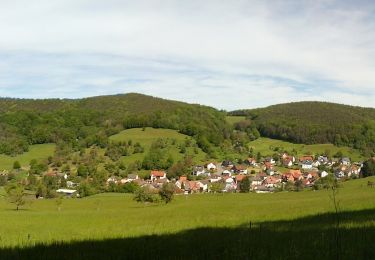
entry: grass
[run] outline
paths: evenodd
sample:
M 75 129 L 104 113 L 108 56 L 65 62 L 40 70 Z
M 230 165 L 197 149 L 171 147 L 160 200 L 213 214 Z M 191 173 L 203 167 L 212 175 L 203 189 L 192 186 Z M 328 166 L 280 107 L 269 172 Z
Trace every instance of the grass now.
M 24 206 L 24 210 L 15 211 L 13 206 L 0 197 L 0 220 L 3 224 L 0 230 L 0 248 L 19 247 L 26 247 L 41 243 L 48 245 L 57 241 L 74 241 L 134 238 L 152 235 L 162 236 L 184 232 L 201 228 L 218 229 L 236 229 L 251 222 L 255 225 L 272 222 L 292 222 L 297 219 L 330 213 L 333 209 L 329 191 L 307 191 L 296 193 L 255 194 L 232 194 L 216 195 L 210 194 L 186 196 L 176 196 L 175 201 L 168 205 L 144 205 L 135 203 L 130 195 L 116 194 L 108 194 L 98 195 L 82 199 L 65 199 L 62 204 L 62 210 L 58 212 L 55 200 L 33 200 L 31 204 Z M 375 209 L 375 190 L 366 186 L 368 180 L 374 181 L 375 177 L 345 182 L 339 192 L 338 197 L 342 210 L 350 212 Z M 359 221 L 351 220 L 348 214 L 346 221 L 342 223 L 342 228 L 359 228 L 365 226 L 369 228 L 374 228 L 375 222 L 372 217 Z M 321 231 L 333 224 L 327 220 L 320 222 Z M 241 241 L 242 237 L 231 237 L 237 241 Z M 313 224 L 304 222 L 304 226 Z M 287 227 L 282 225 L 277 228 Z
M 290 152 L 294 149 L 296 150 L 299 156 L 309 154 L 323 154 L 326 150 L 330 151 L 331 155 L 333 155 L 339 151 L 341 151 L 344 156 L 352 157 L 352 160 L 357 161 L 363 160 L 364 158 L 358 150 L 347 147 L 338 147 L 331 144 L 316 144 L 312 145 L 296 144 L 284 141 L 262 137 L 254 141 L 250 142 L 249 146 L 254 149 L 255 153 L 259 152 L 263 155 L 271 155 L 275 153 L 271 148 L 281 147 L 285 150 Z
M 28 166 L 31 160 L 34 159 L 40 160 L 47 159 L 48 157 L 53 155 L 55 150 L 55 144 L 40 144 L 38 145 L 33 145 L 29 147 L 29 151 L 20 155 L 16 156 L 9 156 L 1 154 L 0 155 L 0 169 L 3 170 L 8 170 L 12 169 L 14 161 L 19 161 L 22 167 Z
M 244 116 L 226 116 L 226 120 L 229 124 L 233 125 L 238 122 L 245 120 L 247 118 Z
M 110 137 L 110 140 L 115 142 L 132 140 L 133 144 L 139 142 L 145 149 L 144 153 L 133 154 L 129 156 L 123 157 L 122 159 L 126 164 L 137 161 L 142 161 L 145 155 L 149 150 L 153 142 L 160 138 L 172 140 L 174 139 L 177 143 L 168 145 L 168 152 L 171 154 L 175 161 L 177 161 L 183 158 L 183 155 L 179 153 L 179 149 L 178 146 L 184 143 L 187 139 L 191 140 L 192 144 L 195 144 L 195 141 L 190 137 L 186 135 L 182 134 L 175 130 L 167 129 L 157 129 L 147 127 L 143 132 L 143 128 L 136 128 L 125 130 L 117 134 Z M 206 154 L 199 148 L 197 148 L 198 153 L 195 155 L 193 147 L 186 147 L 187 153 L 194 156 L 194 161 L 197 163 L 202 162 L 206 159 Z

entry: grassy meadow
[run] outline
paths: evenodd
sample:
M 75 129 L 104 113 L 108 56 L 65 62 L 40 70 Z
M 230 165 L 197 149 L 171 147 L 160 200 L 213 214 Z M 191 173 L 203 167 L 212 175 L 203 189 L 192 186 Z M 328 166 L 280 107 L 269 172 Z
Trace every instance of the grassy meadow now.
M 259 152 L 263 155 L 271 155 L 275 152 L 271 149 L 278 147 L 282 147 L 283 149 L 291 152 L 294 148 L 296 150 L 299 156 L 309 154 L 321 154 L 328 150 L 332 156 L 340 150 L 344 156 L 352 157 L 352 160 L 357 161 L 363 160 L 364 158 L 358 150 L 347 147 L 338 147 L 332 144 L 318 144 L 310 145 L 300 144 L 296 144 L 284 141 L 262 137 L 258 139 L 249 143 L 249 146 L 254 149 L 255 153 Z
M 226 120 L 229 124 L 234 125 L 234 124 L 244 120 L 247 118 L 244 116 L 226 116 Z
M 1 154 L 0 155 L 0 170 L 11 170 L 15 161 L 19 161 L 22 167 L 24 167 L 28 166 L 31 160 L 34 159 L 40 160 L 47 159 L 48 157 L 53 155 L 55 150 L 55 144 L 41 144 L 37 145 L 33 145 L 29 147 L 29 151 L 17 156 L 9 156 Z
M 72 257 L 82 259 L 89 256 L 106 257 L 113 259 L 129 258 L 190 258 L 185 253 L 194 253 L 193 258 L 208 258 L 221 256 L 228 259 L 234 257 L 247 258 L 251 255 L 255 258 L 266 256 L 281 259 L 286 258 L 298 259 L 305 250 L 311 250 L 311 245 L 330 247 L 325 250 L 319 251 L 322 257 L 328 259 L 339 254 L 352 256 L 355 251 L 346 252 L 341 246 L 359 241 L 371 245 L 365 236 L 375 238 L 375 188 L 367 187 L 367 180 L 375 181 L 375 177 L 343 183 L 337 195 L 340 207 L 340 220 L 337 225 L 337 215 L 333 214 L 332 192 L 327 190 L 268 194 L 204 194 L 187 196 L 180 195 L 170 204 L 147 205 L 135 203 L 130 195 L 118 194 L 103 194 L 81 199 L 63 199 L 60 212 L 54 200 L 32 200 L 19 211 L 14 210 L 13 206 L 0 197 L 0 220 L 2 224 L 0 231 L 0 256 L 11 259 L 23 258 L 32 259 L 48 258 L 61 259 Z M 270 244 L 274 246 L 276 252 L 268 252 Z M 372 254 L 361 247 L 361 253 Z M 154 252 L 153 257 L 145 252 Z M 247 252 L 251 248 L 256 251 Z M 313 258 L 306 255 L 306 259 Z

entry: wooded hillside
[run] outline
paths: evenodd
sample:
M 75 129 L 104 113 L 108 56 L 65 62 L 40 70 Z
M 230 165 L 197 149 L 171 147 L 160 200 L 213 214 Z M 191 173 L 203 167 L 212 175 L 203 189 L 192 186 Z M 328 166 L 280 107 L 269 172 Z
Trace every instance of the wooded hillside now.
M 233 111 L 229 114 L 236 115 L 247 116 L 256 127 L 262 136 L 290 141 L 297 143 L 313 144 L 324 143 L 332 143 L 336 145 L 345 145 L 360 149 L 369 154 L 374 152 L 375 144 L 375 109 L 350 106 L 338 104 L 322 102 L 296 102 L 298 103 L 280 104 L 258 109 Z
M 0 99 L 0 153 L 12 155 L 27 151 L 29 145 L 34 144 L 67 142 L 78 147 L 88 147 L 94 144 L 104 147 L 108 141 L 108 137 L 124 129 L 148 126 L 158 128 L 167 128 L 179 130 L 180 132 L 194 137 L 202 149 L 209 152 L 211 145 L 218 145 L 230 131 L 230 127 L 225 120 L 225 113 L 220 112 L 213 108 L 162 99 L 144 95 L 131 93 L 123 95 L 104 96 L 73 100 L 67 99 L 32 100 L 28 99 L 12 99 L 6 98 Z

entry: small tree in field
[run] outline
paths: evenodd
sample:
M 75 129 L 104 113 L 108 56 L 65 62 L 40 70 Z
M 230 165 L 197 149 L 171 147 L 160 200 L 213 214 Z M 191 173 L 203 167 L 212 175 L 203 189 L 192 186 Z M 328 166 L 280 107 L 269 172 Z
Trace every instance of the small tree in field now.
M 25 197 L 24 191 L 24 187 L 21 185 L 11 185 L 6 188 L 7 197 L 10 203 L 15 204 L 16 206 L 16 210 L 19 210 L 19 207 L 25 204 L 25 202 L 24 195 Z
M 250 190 L 250 181 L 248 177 L 245 177 L 240 183 L 240 192 L 243 193 L 248 193 Z
M 13 169 L 15 170 L 19 170 L 21 167 L 21 163 L 20 165 L 19 161 L 15 161 L 13 164 Z
M 225 186 L 223 182 L 215 182 L 211 184 L 210 189 L 213 193 L 221 193 L 224 189 Z
M 154 195 L 154 194 L 151 193 L 150 189 L 146 187 L 143 187 L 138 189 L 134 192 L 134 196 L 133 199 L 138 202 L 144 203 L 148 202 L 152 202 L 150 203 L 157 201 L 157 200 Z
M 170 183 L 164 183 L 160 191 L 159 190 L 159 194 L 161 198 L 166 204 L 171 202 L 172 201 L 175 190 L 175 188 L 174 184 Z
M 59 197 L 55 199 L 55 201 L 58 211 L 61 211 L 61 206 L 63 202 L 63 200 L 62 196 L 59 196 Z

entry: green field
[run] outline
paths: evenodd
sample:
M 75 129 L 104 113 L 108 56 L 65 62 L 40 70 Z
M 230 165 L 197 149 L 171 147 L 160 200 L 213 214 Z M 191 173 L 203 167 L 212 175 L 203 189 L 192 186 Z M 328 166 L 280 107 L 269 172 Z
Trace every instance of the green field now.
M 332 156 L 340 150 L 344 156 L 352 157 L 352 160 L 357 161 L 363 160 L 364 158 L 359 151 L 348 147 L 338 147 L 331 144 L 316 144 L 312 145 L 296 144 L 279 140 L 267 138 L 263 138 L 263 137 L 249 143 L 249 146 L 254 149 L 255 153 L 259 152 L 263 155 L 271 155 L 275 153 L 272 149 L 278 147 L 282 147 L 282 150 L 286 150 L 290 152 L 294 149 L 296 150 L 299 156 L 309 154 L 323 154 L 326 150 L 330 151 Z
M 48 157 L 53 155 L 55 150 L 55 144 L 41 144 L 37 145 L 33 145 L 29 147 L 29 151 L 20 155 L 14 157 L 5 155 L 0 155 L 0 170 L 8 170 L 12 169 L 14 161 L 19 161 L 23 167 L 28 166 L 31 160 L 34 159 L 40 160 L 47 159 Z
M 189 136 L 178 133 L 178 131 L 169 129 L 165 129 L 145 128 L 145 131 L 141 128 L 134 128 L 132 129 L 124 130 L 118 134 L 111 136 L 110 140 L 115 142 L 132 140 L 133 143 L 139 142 L 145 149 L 144 153 L 133 154 L 122 159 L 125 163 L 129 163 L 133 162 L 137 160 L 142 161 L 145 154 L 150 150 L 151 144 L 159 138 L 167 139 L 171 140 L 173 139 L 177 141 L 174 145 L 170 144 L 168 147 L 168 152 L 171 154 L 175 161 L 182 159 L 183 155 L 179 153 L 179 145 L 184 143 L 186 139 L 190 139 L 193 145 L 196 142 Z M 195 155 L 193 147 L 186 147 L 187 153 L 194 156 L 194 161 L 197 163 L 202 162 L 206 159 L 206 154 L 199 148 L 197 148 L 198 153 Z
M 256 243 L 260 250 L 267 249 L 271 243 L 278 251 L 273 254 L 280 254 L 283 244 L 291 256 L 297 256 L 305 250 L 311 250 L 311 242 L 315 246 L 325 246 L 324 241 L 331 241 L 334 234 L 332 228 L 336 222 L 336 215 L 329 214 L 334 210 L 330 190 L 298 192 L 267 194 L 229 194 L 219 195 L 211 194 L 186 196 L 180 195 L 169 205 L 142 205 L 133 201 L 130 195 L 110 194 L 98 195 L 82 199 L 65 199 L 59 212 L 54 200 L 34 200 L 19 211 L 14 211 L 14 206 L 0 198 L 0 220 L 2 224 L 0 231 L 0 253 L 11 258 L 21 253 L 21 250 L 14 251 L 3 248 L 16 247 L 23 248 L 27 258 L 41 254 L 46 257 L 60 254 L 68 258 L 68 253 L 78 258 L 93 253 L 103 256 L 104 252 L 113 257 L 118 253 L 131 258 L 132 254 L 145 254 L 142 249 L 147 245 L 148 250 L 155 251 L 155 257 L 181 258 L 183 253 L 194 252 L 196 257 L 204 258 L 221 255 L 225 258 L 244 256 L 242 250 L 254 245 L 245 243 Z M 368 180 L 375 181 L 375 177 L 345 182 L 339 190 L 337 197 L 342 212 L 338 228 L 342 232 L 341 243 L 357 242 L 352 234 L 347 236 L 344 234 L 360 230 L 368 232 L 368 236 L 374 236 L 375 220 L 375 189 L 366 186 Z M 229 248 L 216 246 L 223 239 Z M 166 253 L 159 241 L 168 242 Z M 329 251 L 321 250 L 314 255 L 325 254 Z M 296 251 L 288 251 L 294 242 Z M 43 242 L 43 246 L 33 249 L 32 247 Z M 250 234 L 248 229 L 250 221 L 253 229 Z M 114 244 L 119 245 L 117 249 L 111 250 Z M 61 245 L 58 241 L 64 241 L 68 244 Z M 77 241 L 92 241 L 82 244 Z M 204 243 L 206 247 L 199 246 L 199 243 Z M 360 239 L 366 239 L 362 233 Z M 310 244 L 310 248 L 301 248 Z M 183 246 L 178 249 L 172 246 Z M 235 248 L 240 251 L 234 251 L 230 248 Z M 246 237 L 241 233 L 246 232 Z
M 226 116 L 226 120 L 228 123 L 232 125 L 238 122 L 245 120 L 247 118 L 244 116 Z

